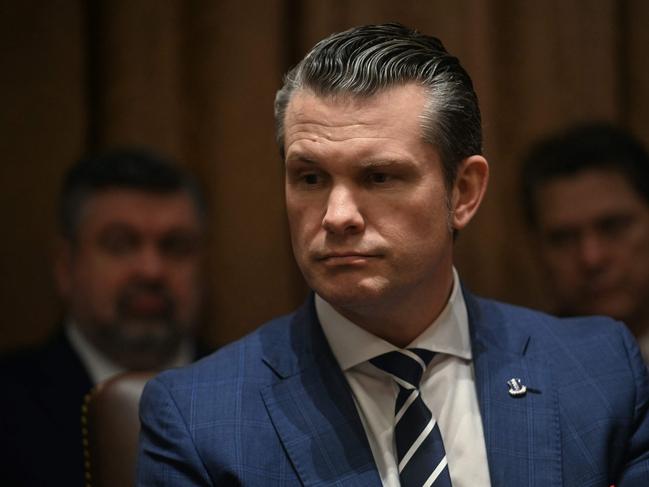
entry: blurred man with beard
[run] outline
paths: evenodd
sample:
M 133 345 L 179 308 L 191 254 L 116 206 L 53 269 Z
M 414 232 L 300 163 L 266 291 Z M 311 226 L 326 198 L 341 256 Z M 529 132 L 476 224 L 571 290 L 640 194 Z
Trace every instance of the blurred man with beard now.
M 67 310 L 62 329 L 44 347 L 3 359 L 0 363 L 0 375 L 3 385 L 3 399 L 0 403 L 0 463 L 0 484 L 5 485 L 83 485 L 83 475 L 80 412 L 83 398 L 93 385 L 125 370 L 152 371 L 188 364 L 197 356 L 193 337 L 200 308 L 202 289 L 200 274 L 205 222 L 205 203 L 194 181 L 171 162 L 145 151 L 128 149 L 115 151 L 83 160 L 72 167 L 65 176 L 60 199 L 60 244 L 55 266 L 55 278 Z

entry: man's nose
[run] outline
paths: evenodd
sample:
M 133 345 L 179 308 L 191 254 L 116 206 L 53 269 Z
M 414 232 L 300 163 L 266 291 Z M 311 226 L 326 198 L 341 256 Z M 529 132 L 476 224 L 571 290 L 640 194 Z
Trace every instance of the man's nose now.
M 137 257 L 136 268 L 141 277 L 144 277 L 150 279 L 158 279 L 163 275 L 165 266 L 164 261 L 164 257 L 158 248 L 154 244 L 143 248 Z
M 601 267 L 606 261 L 608 252 L 606 242 L 604 242 L 602 238 L 594 234 L 589 233 L 581 237 L 579 244 L 579 253 L 578 257 L 583 266 L 588 269 L 596 269 Z
M 358 197 L 351 188 L 344 185 L 333 186 L 328 196 L 326 211 L 322 221 L 323 228 L 329 233 L 341 235 L 360 232 L 364 227 L 364 218 L 361 212 L 357 201 Z

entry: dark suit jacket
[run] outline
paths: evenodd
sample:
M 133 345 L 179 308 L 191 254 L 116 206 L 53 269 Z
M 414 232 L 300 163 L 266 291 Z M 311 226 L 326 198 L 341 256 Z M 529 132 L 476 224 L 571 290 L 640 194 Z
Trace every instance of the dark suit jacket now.
M 43 347 L 24 352 L 0 359 L 0 472 L 0 486 L 21 487 L 41 487 L 46 486 L 85 487 L 81 424 L 81 409 L 85 395 L 93 386 L 90 376 L 62 330 Z M 198 356 L 204 356 L 208 350 L 198 344 Z
M 44 347 L 0 360 L 0 385 L 2 392 L 0 403 L 0 484 L 8 486 L 84 486 L 81 427 L 81 408 L 84 396 L 92 387 L 91 379 L 62 331 Z
M 138 474 L 139 486 L 241 485 L 250 486 L 323 485 L 378 486 L 381 481 L 347 383 L 325 339 L 311 299 L 296 313 L 270 322 L 252 334 L 189 367 L 164 373 L 147 384 L 141 403 L 142 428 Z M 522 487 L 649 486 L 649 378 L 637 347 L 626 328 L 606 318 L 560 320 L 537 312 L 472 297 L 465 292 L 468 307 L 478 396 L 484 429 L 492 487 Z M 509 395 L 506 380 L 517 376 L 533 390 L 518 398 Z

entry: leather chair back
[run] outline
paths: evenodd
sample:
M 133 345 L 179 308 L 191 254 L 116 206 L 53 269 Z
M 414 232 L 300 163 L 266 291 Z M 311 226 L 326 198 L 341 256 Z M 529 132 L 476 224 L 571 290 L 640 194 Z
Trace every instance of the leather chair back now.
M 127 487 L 135 485 L 135 474 L 140 426 L 138 410 L 140 397 L 145 383 L 156 374 L 148 372 L 125 372 L 99 384 L 87 395 L 82 410 L 82 422 L 85 463 L 86 487 Z

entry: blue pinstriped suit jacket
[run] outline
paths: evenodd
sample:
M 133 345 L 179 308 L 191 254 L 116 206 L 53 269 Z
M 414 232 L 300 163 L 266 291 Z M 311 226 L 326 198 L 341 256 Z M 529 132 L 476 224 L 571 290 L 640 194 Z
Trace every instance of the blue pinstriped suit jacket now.
M 299 485 L 380 486 L 380 479 L 348 386 L 328 346 L 317 319 L 312 298 L 294 314 L 274 320 L 243 339 L 186 368 L 164 373 L 147 385 L 141 403 L 142 430 L 138 471 L 138 486 L 244 485 L 248 486 Z M 482 415 L 492 486 L 497 487 L 540 486 L 544 487 L 649 486 L 649 378 L 637 347 L 626 328 L 606 318 L 557 319 L 540 313 L 473 297 L 465 292 L 469 315 L 478 396 Z M 535 391 L 518 398 L 509 396 L 506 381 L 516 376 Z

